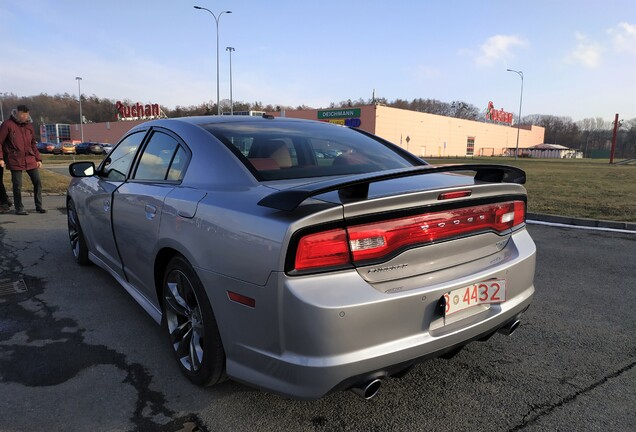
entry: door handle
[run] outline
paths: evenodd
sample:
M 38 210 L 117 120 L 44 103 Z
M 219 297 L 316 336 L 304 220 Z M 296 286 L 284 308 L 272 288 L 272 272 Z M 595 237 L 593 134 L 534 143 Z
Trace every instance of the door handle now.
M 155 218 L 157 212 L 157 208 L 156 207 L 152 205 L 146 204 L 145 207 L 146 218 L 150 220 L 154 219 L 154 216 Z

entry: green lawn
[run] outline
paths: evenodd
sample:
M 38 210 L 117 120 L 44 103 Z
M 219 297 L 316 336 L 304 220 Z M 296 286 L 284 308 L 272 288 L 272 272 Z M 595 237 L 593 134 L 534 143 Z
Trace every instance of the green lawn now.
M 511 158 L 467 158 L 465 159 L 427 159 L 428 163 L 437 164 L 468 163 L 493 163 L 511 165 L 522 169 L 527 173 L 528 212 L 619 221 L 636 222 L 636 165 L 610 165 L 607 160 L 531 159 L 522 158 L 515 160 Z
M 444 159 L 426 159 L 433 164 L 474 163 L 491 163 L 512 165 L 525 170 L 527 174 L 528 206 L 529 212 L 618 221 L 636 222 L 636 165 L 610 165 L 607 160 L 578 160 L 544 159 L 482 158 Z M 64 193 L 69 181 L 68 177 L 46 170 L 41 170 L 44 191 L 50 193 Z M 72 156 L 62 156 L 44 155 L 43 160 L 45 165 L 55 163 L 68 163 L 74 160 Z M 94 160 L 96 163 L 102 159 L 98 156 L 83 156 L 75 156 L 76 160 Z M 4 174 L 4 183 L 10 193 L 10 175 Z M 25 191 L 30 191 L 30 182 L 25 178 Z

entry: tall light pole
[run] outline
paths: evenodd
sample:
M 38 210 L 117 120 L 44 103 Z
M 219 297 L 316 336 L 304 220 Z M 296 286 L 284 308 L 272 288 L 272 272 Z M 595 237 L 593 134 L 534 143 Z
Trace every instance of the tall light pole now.
M 219 83 L 219 21 L 221 17 L 224 13 L 233 13 L 230 11 L 223 11 L 218 14 L 218 16 L 208 9 L 203 7 L 197 6 L 193 6 L 195 9 L 208 11 L 214 18 L 216 25 L 216 46 L 217 56 L 216 60 L 217 84 L 217 115 L 221 115 L 220 108 Z
M 521 118 L 522 99 L 523 97 L 523 79 L 524 79 L 522 71 L 513 70 L 511 69 L 507 69 L 507 71 L 516 73 L 520 76 L 521 80 L 521 92 L 520 99 L 519 112 L 517 124 L 517 138 L 516 143 L 515 160 L 516 160 L 518 156 L 519 140 L 519 134 Z
M 82 113 L 81 96 L 81 88 L 80 83 L 82 79 L 80 76 L 74 78 L 78 81 L 78 97 L 79 105 L 80 125 L 81 137 L 81 141 L 84 142 L 83 127 L 83 117 Z
M 229 51 L 229 60 L 230 70 L 229 68 L 230 74 L 230 99 L 231 111 L 231 115 L 233 115 L 233 108 L 232 87 L 232 52 L 236 49 L 232 47 L 226 47 L 226 51 Z

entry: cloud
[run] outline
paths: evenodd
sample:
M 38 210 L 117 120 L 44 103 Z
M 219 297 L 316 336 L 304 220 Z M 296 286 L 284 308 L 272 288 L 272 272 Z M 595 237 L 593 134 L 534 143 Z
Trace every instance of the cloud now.
M 627 52 L 632 54 L 636 54 L 636 25 L 623 22 L 608 30 L 608 32 L 612 37 L 612 42 L 615 49 L 619 52 Z
M 598 44 L 593 42 L 589 42 L 587 37 L 583 34 L 577 32 L 575 36 L 578 42 L 578 43 L 574 51 L 567 55 L 564 59 L 565 62 L 571 64 L 577 64 L 592 69 L 598 67 L 601 62 L 602 47 Z
M 489 38 L 480 46 L 479 51 L 475 58 L 476 63 L 483 66 L 494 66 L 499 60 L 513 58 L 514 56 L 513 49 L 517 47 L 525 47 L 528 45 L 525 41 L 518 37 L 513 35 L 496 35 Z

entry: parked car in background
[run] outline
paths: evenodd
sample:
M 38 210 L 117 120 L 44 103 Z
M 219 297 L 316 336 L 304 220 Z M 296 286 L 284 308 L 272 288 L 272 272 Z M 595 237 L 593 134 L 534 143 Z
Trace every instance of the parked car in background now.
M 54 147 L 55 149 L 55 144 L 51 143 L 39 142 L 37 145 L 38 151 L 42 154 L 44 154 L 53 153 Z
M 65 154 L 76 154 L 76 148 L 75 150 L 76 145 L 71 142 L 63 142 L 62 145 L 62 153 Z
M 397 146 L 364 131 L 323 122 L 285 118 L 234 116 L 213 116 L 155 120 L 133 127 L 97 167 L 91 161 L 70 164 L 71 181 L 67 191 L 67 221 L 71 251 L 77 264 L 94 263 L 109 272 L 162 327 L 182 374 L 197 385 L 214 385 L 228 377 L 272 392 L 300 399 L 315 399 L 334 391 L 352 389 L 367 399 L 374 396 L 385 378 L 406 374 L 414 365 L 437 356 L 451 357 L 469 342 L 488 339 L 496 333 L 512 334 L 533 298 L 536 248 L 526 228 L 525 172 L 512 166 L 480 164 L 432 166 Z
M 90 146 L 94 143 L 88 142 L 82 142 L 78 144 L 75 146 L 76 154 L 89 154 L 90 152 Z
M 102 143 L 94 142 L 83 142 L 76 145 L 75 149 L 77 154 L 90 154 L 101 155 L 105 153 L 105 151 Z
M 102 147 L 104 151 L 104 154 L 108 154 L 113 149 L 113 145 L 108 143 L 102 143 Z
M 76 154 L 75 144 L 71 142 L 63 142 L 56 145 L 53 150 L 52 153 L 57 155 L 62 154 Z
M 105 153 L 105 151 L 103 147 L 103 144 L 99 143 L 91 143 L 90 147 L 89 145 L 89 150 L 90 154 L 99 155 L 101 155 Z

